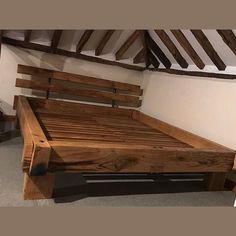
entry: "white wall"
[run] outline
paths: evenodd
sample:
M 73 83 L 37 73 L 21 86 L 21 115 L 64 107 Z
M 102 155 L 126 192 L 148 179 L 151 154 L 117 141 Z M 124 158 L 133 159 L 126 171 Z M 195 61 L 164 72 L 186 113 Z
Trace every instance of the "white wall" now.
M 146 71 L 144 72 L 143 85 L 145 89 L 143 103 L 141 109 L 141 111 L 166 122 L 189 131 L 196 134 L 234 149 L 236 149 L 236 81 L 223 80 L 211 78 L 202 78 L 178 75 L 172 75 L 164 73 Z
M 115 66 L 105 65 L 72 58 L 49 54 L 37 51 L 30 50 L 18 48 L 11 46 L 2 44 L 2 47 L 0 63 L 0 109 L 4 111 L 4 113 L 9 114 L 16 114 L 12 108 L 13 101 L 14 95 L 25 94 L 31 94 L 30 90 L 23 89 L 15 87 L 15 79 L 23 76 L 17 73 L 17 65 L 22 64 L 45 68 L 52 69 L 74 73 L 97 77 L 99 78 L 106 79 L 123 82 L 128 82 L 134 84 L 141 84 L 142 80 L 142 73 L 138 71 L 131 70 L 125 69 Z

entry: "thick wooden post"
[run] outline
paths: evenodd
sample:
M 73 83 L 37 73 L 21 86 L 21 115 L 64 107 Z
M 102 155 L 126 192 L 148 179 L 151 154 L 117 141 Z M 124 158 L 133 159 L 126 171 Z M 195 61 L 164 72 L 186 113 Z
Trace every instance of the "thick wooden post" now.
M 55 174 L 49 173 L 45 174 L 47 175 L 39 176 L 29 176 L 26 172 L 24 175 L 23 195 L 23 199 L 26 200 L 27 200 L 48 199 L 52 197 L 54 185 L 54 182 Z
M 225 172 L 213 172 L 211 173 L 207 173 L 205 179 L 206 187 L 208 191 L 220 191 L 224 190 L 224 186 L 227 175 L 227 173 Z

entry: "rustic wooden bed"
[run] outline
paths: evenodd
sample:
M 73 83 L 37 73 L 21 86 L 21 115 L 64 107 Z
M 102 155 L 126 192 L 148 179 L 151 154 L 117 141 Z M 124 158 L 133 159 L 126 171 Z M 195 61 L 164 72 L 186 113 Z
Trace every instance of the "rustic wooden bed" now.
M 53 193 L 54 179 L 55 172 L 104 173 L 154 173 L 177 172 L 206 172 L 206 181 L 208 190 L 222 190 L 227 173 L 234 167 L 235 152 L 225 147 L 175 127 L 146 115 L 137 110 L 128 108 L 119 108 L 117 106 L 140 107 L 142 91 L 139 86 L 56 71 L 22 65 L 18 65 L 18 73 L 31 75 L 30 79 L 16 79 L 16 87 L 45 91 L 47 98 L 16 96 L 14 102 L 24 142 L 22 165 L 24 173 L 24 182 L 23 195 L 24 199 L 32 199 L 51 198 Z M 113 107 L 58 100 L 55 94 L 68 95 L 67 99 L 73 99 L 76 95 L 80 101 L 93 102 L 112 105 Z

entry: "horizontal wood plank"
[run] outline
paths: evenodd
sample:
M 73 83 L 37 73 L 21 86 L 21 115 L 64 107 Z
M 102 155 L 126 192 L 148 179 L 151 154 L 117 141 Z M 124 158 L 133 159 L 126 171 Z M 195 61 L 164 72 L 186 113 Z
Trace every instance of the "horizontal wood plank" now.
M 141 90 L 140 86 L 131 84 L 113 81 L 109 80 L 101 79 L 93 77 L 76 74 L 74 74 L 66 72 L 56 71 L 48 69 L 41 68 L 23 65 L 19 64 L 18 67 L 17 72 L 22 74 L 26 74 L 30 75 L 43 77 L 60 80 L 88 85 L 89 85 L 101 88 L 107 88 L 114 89 L 114 88 L 118 90 L 118 92 L 127 91 L 134 95 L 138 96 L 142 94 L 142 90 Z

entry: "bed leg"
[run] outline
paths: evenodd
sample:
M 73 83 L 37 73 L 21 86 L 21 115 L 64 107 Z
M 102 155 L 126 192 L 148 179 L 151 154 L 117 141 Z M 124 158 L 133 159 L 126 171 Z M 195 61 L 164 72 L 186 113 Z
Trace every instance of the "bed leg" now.
M 52 198 L 54 183 L 55 174 L 47 173 L 46 175 L 42 176 L 29 176 L 26 172 L 24 175 L 23 195 L 23 197 L 24 200 L 28 200 L 47 199 Z
M 227 172 L 213 172 L 211 173 L 207 173 L 205 177 L 205 181 L 207 190 L 210 191 L 220 191 L 224 190 L 224 186 L 227 175 Z

